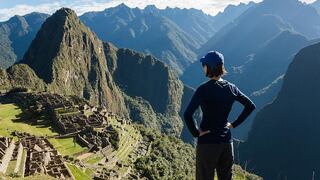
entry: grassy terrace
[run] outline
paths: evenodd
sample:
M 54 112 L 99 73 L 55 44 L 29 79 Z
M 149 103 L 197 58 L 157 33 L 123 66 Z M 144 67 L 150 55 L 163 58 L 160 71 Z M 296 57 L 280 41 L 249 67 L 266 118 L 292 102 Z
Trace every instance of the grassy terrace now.
M 22 113 L 21 109 L 13 104 L 0 104 L 0 124 L 1 122 L 0 131 L 0 135 L 3 136 L 11 136 L 10 133 L 15 130 L 23 132 L 25 132 L 38 136 L 49 136 L 58 135 L 50 129 L 50 126 L 36 125 L 31 125 L 19 120 L 19 117 Z M 77 144 L 76 143 L 74 147 L 73 139 L 72 138 L 60 139 L 52 139 L 54 138 L 48 140 L 53 144 L 53 145 L 60 153 L 62 156 L 67 155 L 73 155 L 77 153 L 81 152 L 87 149 Z
M 75 178 L 77 180 L 88 180 L 92 179 L 91 176 L 92 176 L 92 172 L 90 171 L 84 171 L 80 168 L 72 164 L 68 163 L 67 165 L 71 172 Z
M 119 148 L 116 153 L 116 154 L 120 161 L 127 162 L 129 155 L 135 148 L 135 147 L 139 140 L 140 141 L 142 137 L 140 133 L 131 125 L 127 124 L 128 125 L 123 125 L 120 123 L 115 119 L 110 119 L 110 121 L 114 126 L 119 133 L 120 133 L 120 137 Z M 122 128 L 124 129 L 126 130 L 122 130 Z
M 97 164 L 104 158 L 104 156 L 100 154 L 94 154 L 84 159 L 84 162 L 92 165 Z

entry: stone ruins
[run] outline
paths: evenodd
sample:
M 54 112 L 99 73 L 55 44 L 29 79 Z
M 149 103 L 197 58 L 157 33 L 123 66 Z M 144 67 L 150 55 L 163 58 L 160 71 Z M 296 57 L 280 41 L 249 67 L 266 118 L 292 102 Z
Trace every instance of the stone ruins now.
M 14 132 L 13 131 L 12 135 L 18 137 L 18 141 L 14 142 L 12 138 L 0 137 L 1 167 L 1 171 L 4 175 L 8 169 L 9 163 L 12 163 L 15 167 L 13 173 L 16 174 L 20 174 L 21 177 L 26 177 L 34 175 L 37 173 L 42 173 L 53 177 L 59 179 L 74 179 L 73 175 L 67 167 L 62 157 L 47 139 L 43 137 L 37 137 L 26 133 Z
M 88 152 L 99 153 L 103 155 L 104 159 L 102 162 L 104 166 L 97 168 L 93 178 L 98 179 L 120 179 L 119 173 L 121 167 L 126 166 L 119 162 L 115 151 L 119 148 L 120 134 L 116 129 L 123 131 L 128 131 L 122 127 L 126 125 L 131 125 L 131 121 L 125 117 L 121 117 L 111 112 L 104 108 L 99 108 L 92 106 L 86 101 L 80 98 L 74 96 L 66 97 L 57 94 L 43 93 L 38 93 L 21 92 L 17 93 L 7 93 L 2 101 L 6 101 L 17 104 L 25 113 L 33 115 L 45 115 L 45 119 L 49 122 L 52 128 L 60 134 L 55 137 L 36 137 L 26 133 L 14 132 L 14 136 L 18 137 L 19 141 L 15 142 L 9 138 L 3 138 L 0 142 L 0 153 L 1 161 L 0 172 L 4 172 L 8 165 L 9 161 L 13 160 L 25 166 L 16 166 L 15 173 L 20 173 L 23 177 L 32 175 L 36 173 L 43 173 L 59 179 L 74 179 L 63 159 L 50 143 L 47 138 L 68 138 L 73 137 L 75 141 L 82 146 L 88 147 Z M 147 153 L 148 148 L 147 144 L 140 143 L 132 154 L 140 155 Z M 106 166 L 115 167 L 117 168 L 106 168 Z M 113 119 L 117 123 L 110 123 Z M 40 123 L 36 121 L 32 123 Z M 9 157 L 5 156 L 9 153 Z M 131 175 L 130 173 L 125 173 Z

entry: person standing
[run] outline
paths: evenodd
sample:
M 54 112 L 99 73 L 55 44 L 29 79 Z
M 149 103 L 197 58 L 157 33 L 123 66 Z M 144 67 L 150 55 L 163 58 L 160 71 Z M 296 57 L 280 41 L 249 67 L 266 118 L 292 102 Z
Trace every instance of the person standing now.
M 211 51 L 199 60 L 202 64 L 205 75 L 210 79 L 197 88 L 187 108 L 184 113 L 184 119 L 189 130 L 193 136 L 198 138 L 196 148 L 196 180 L 213 180 L 216 172 L 219 180 L 232 180 L 232 167 L 234 162 L 234 158 L 232 137 L 230 129 L 238 127 L 253 111 L 256 107 L 254 103 L 243 93 L 239 90 L 237 86 L 221 78 L 227 73 L 224 66 L 224 56 L 220 53 L 216 51 Z M 245 107 L 236 120 L 232 122 L 228 122 L 228 117 L 231 110 L 232 106 L 235 101 L 239 102 Z M 199 129 L 196 125 L 193 118 L 194 113 L 200 106 L 201 108 L 203 116 Z

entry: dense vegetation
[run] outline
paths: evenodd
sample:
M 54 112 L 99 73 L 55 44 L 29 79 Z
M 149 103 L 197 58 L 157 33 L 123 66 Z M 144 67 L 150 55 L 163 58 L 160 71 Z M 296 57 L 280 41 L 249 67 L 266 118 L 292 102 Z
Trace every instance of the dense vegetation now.
M 164 136 L 151 130 L 140 128 L 140 130 L 144 138 L 145 138 L 152 142 L 149 148 L 149 151 L 147 155 L 140 158 L 135 162 L 135 168 L 139 171 L 143 172 L 144 176 L 150 179 L 188 179 L 194 176 L 195 172 L 195 153 L 194 148 L 190 145 L 184 143 L 180 140 L 174 137 L 170 136 Z

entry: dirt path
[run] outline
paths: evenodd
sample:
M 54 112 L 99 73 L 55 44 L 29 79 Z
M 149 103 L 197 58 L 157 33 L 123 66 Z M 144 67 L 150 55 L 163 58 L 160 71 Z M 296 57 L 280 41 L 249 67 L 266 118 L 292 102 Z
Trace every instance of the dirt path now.
M 83 154 L 77 157 L 77 159 L 81 160 L 85 159 L 90 156 L 95 154 L 93 153 L 87 153 Z

